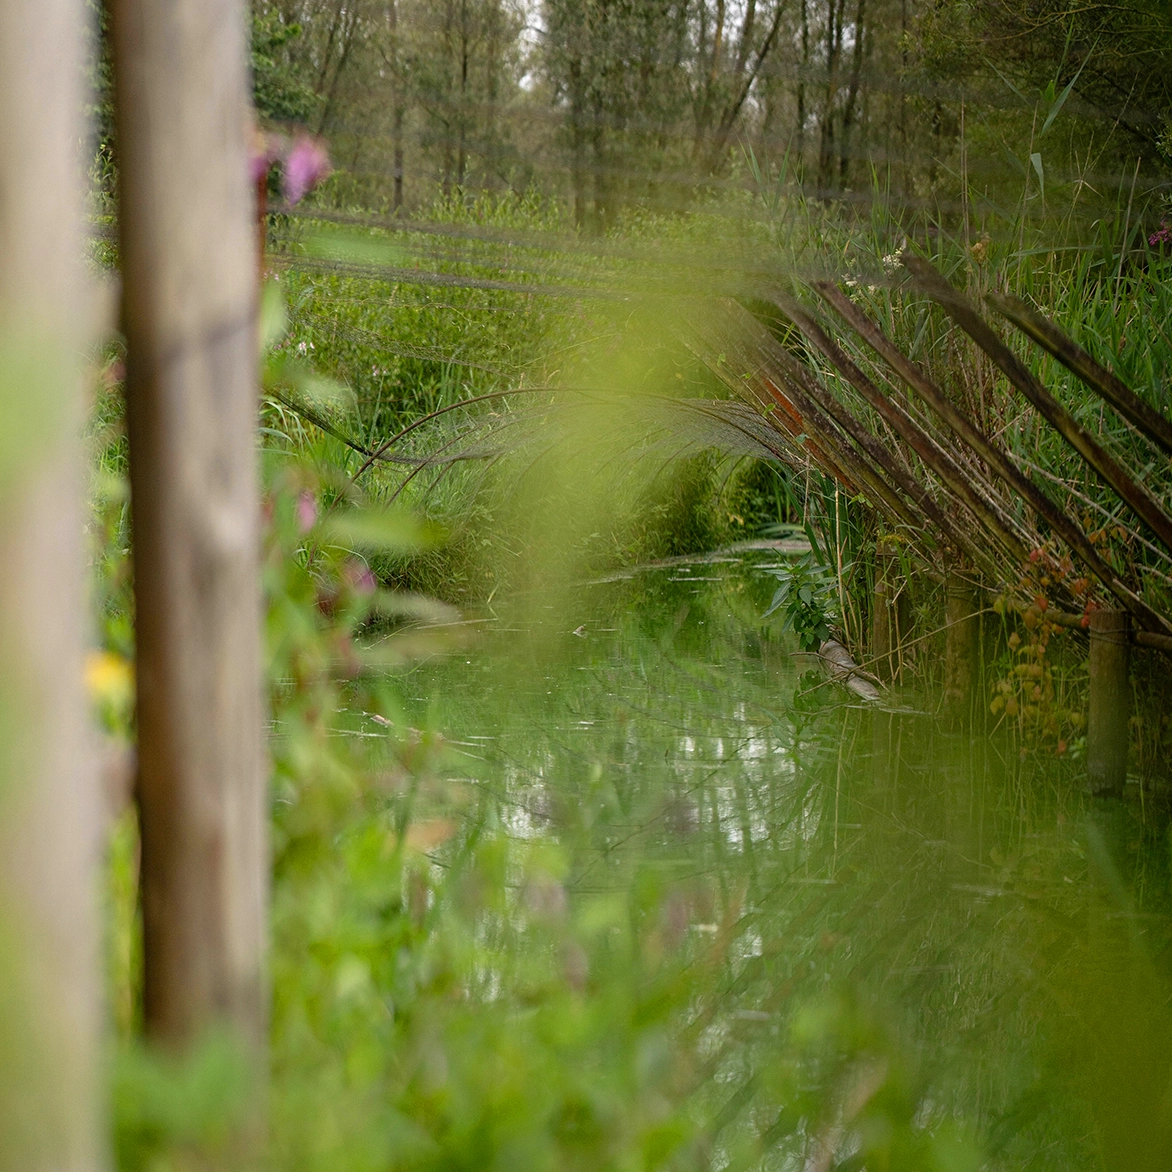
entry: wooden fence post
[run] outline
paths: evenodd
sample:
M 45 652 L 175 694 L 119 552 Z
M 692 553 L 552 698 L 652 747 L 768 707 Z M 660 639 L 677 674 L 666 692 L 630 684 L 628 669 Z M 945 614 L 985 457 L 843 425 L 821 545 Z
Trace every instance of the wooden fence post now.
M 945 662 L 943 697 L 945 718 L 953 725 L 963 724 L 971 718 L 978 673 L 980 620 L 978 613 L 978 591 L 969 574 L 953 567 L 946 576 L 946 609 Z
M 901 589 L 898 547 L 880 538 L 876 545 L 875 578 L 872 621 L 872 653 L 875 674 L 887 681 L 897 681 L 901 675 L 901 643 L 907 632 L 908 614 L 906 591 Z
M 135 578 L 146 1027 L 152 1037 L 181 1043 L 210 1021 L 226 1021 L 258 1044 L 265 1035 L 264 953 L 267 864 L 259 635 L 259 509 L 256 465 L 257 295 L 255 211 L 248 159 L 250 135 L 244 0 L 110 0 L 116 92 L 124 327 L 128 345 L 128 402 Z
M 85 7 L 81 0 L 0 0 L 0 563 L 0 984 L 0 1167 L 31 1172 L 95 1172 L 105 1166 L 98 1078 L 103 1017 L 98 874 L 103 812 L 83 684 L 85 592 L 83 404 L 81 357 L 88 330 L 82 227 L 83 60 Z
M 1121 795 L 1126 781 L 1131 700 L 1129 670 L 1130 615 L 1123 610 L 1097 610 L 1090 613 L 1089 690 L 1089 709 L 1087 731 L 1088 785 L 1093 793 L 1104 795 Z

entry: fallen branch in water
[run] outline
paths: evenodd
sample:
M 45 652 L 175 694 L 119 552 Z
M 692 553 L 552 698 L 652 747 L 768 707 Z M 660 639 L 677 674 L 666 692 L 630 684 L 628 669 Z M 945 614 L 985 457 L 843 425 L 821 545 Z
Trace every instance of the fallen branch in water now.
M 877 677 L 861 668 L 854 660 L 847 648 L 836 640 L 831 639 L 822 643 L 819 650 L 819 655 L 828 673 L 832 679 L 857 694 L 860 698 L 869 702 L 878 702 L 881 698 L 881 683 Z

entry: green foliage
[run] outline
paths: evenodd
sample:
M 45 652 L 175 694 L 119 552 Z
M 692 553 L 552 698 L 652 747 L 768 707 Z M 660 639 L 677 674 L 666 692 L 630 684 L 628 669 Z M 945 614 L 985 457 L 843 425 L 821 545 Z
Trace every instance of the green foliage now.
M 118 1172 L 157 1172 L 164 1168 L 184 1167 L 191 1158 L 222 1167 L 238 1164 L 250 1117 L 257 1113 L 255 1070 L 235 1038 L 217 1032 L 201 1039 L 182 1057 L 151 1051 L 140 1044 L 124 1047 L 116 1057 L 112 1079 L 113 1148 Z
M 260 118 L 281 123 L 310 123 L 321 108 L 320 97 L 307 78 L 306 73 L 291 63 L 290 49 L 302 34 L 302 25 L 286 21 L 279 10 L 255 6 L 252 10 L 250 34 L 251 66 L 254 105 Z
M 767 618 L 780 610 L 784 616 L 783 629 L 796 633 L 802 651 L 817 650 L 823 642 L 831 638 L 831 624 L 836 621 L 837 589 L 834 575 L 818 563 L 812 553 L 795 560 L 792 564 L 769 569 L 768 573 L 779 579 L 780 583 L 763 617 Z

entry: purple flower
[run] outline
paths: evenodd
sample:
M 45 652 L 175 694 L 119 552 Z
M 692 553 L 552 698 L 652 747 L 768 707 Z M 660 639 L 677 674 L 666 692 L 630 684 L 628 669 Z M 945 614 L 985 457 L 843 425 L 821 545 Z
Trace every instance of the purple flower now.
M 378 582 L 368 565 L 363 562 L 355 560 L 351 560 L 346 563 L 343 573 L 345 580 L 358 595 L 371 595 L 377 588 Z
M 1149 237 L 1149 245 L 1153 247 L 1162 244 L 1172 244 L 1172 226 L 1167 219 L 1162 221 L 1161 228 Z
M 329 156 L 324 146 L 318 141 L 304 134 L 295 140 L 285 160 L 283 183 L 284 196 L 289 205 L 295 205 L 315 186 L 331 172 Z
M 296 514 L 299 530 L 304 533 L 312 529 L 317 519 L 317 505 L 314 497 L 309 491 L 302 491 L 297 498 L 296 509 Z

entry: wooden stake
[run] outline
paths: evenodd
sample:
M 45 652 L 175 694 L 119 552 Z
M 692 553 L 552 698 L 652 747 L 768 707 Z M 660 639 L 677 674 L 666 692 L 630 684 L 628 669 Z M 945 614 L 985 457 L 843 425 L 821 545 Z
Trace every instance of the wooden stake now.
M 1123 610 L 1096 610 L 1090 614 L 1089 703 L 1087 735 L 1088 784 L 1091 792 L 1102 795 L 1120 795 L 1126 782 L 1131 700 L 1129 671 L 1130 616 Z
M 103 811 L 83 683 L 85 591 L 83 406 L 80 355 L 89 338 L 82 237 L 83 191 L 79 145 L 86 140 L 82 90 L 85 10 L 82 0 L 0 0 L 0 363 L 0 664 L 0 1032 L 0 1167 L 31 1172 L 96 1172 L 105 1165 L 99 1090 L 102 1013 L 98 876 Z
M 963 725 L 971 719 L 978 674 L 980 621 L 978 614 L 978 591 L 971 579 L 971 574 L 954 568 L 946 575 L 946 639 L 943 699 L 945 720 L 954 725 Z
M 117 96 L 123 317 L 128 346 L 128 398 L 135 576 L 146 1028 L 156 1038 L 181 1043 L 212 1020 L 225 1021 L 259 1044 L 265 1034 L 264 955 L 267 859 L 260 674 L 256 443 L 257 253 L 255 210 L 248 163 L 249 115 L 246 83 L 245 6 L 242 0 L 110 0 Z
M 898 548 L 881 538 L 876 545 L 875 582 L 872 621 L 872 653 L 876 675 L 887 681 L 898 681 L 902 674 L 901 644 L 907 632 L 909 617 L 906 590 L 901 590 Z

